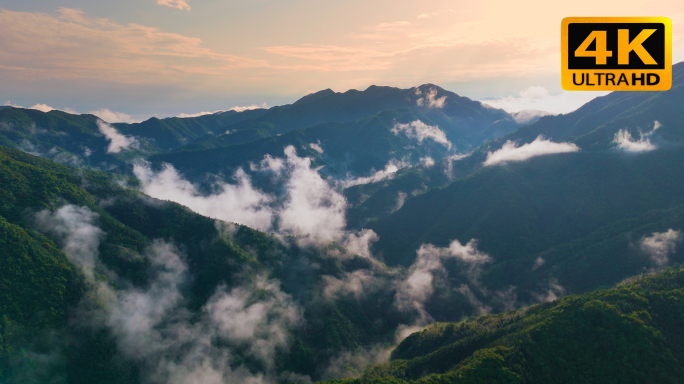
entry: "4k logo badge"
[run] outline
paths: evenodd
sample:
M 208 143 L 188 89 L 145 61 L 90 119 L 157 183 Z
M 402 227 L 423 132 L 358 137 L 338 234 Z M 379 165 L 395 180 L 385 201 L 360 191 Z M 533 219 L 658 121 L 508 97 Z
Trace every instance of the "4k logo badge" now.
M 562 87 L 566 90 L 593 91 L 603 90 L 624 91 L 665 91 L 671 88 L 672 78 L 671 45 L 671 22 L 669 18 L 661 17 L 572 17 L 563 19 L 561 32 L 562 62 L 561 75 Z

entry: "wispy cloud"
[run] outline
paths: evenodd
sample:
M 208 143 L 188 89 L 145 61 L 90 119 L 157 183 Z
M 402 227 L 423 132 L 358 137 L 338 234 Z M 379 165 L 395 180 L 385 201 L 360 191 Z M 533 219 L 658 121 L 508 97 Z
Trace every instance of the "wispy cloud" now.
M 99 215 L 88 208 L 71 205 L 66 205 L 53 212 L 46 210 L 38 212 L 35 216 L 35 224 L 40 230 L 57 238 L 61 243 L 62 248 L 71 261 L 82 269 L 87 278 L 93 278 L 93 272 L 99 263 L 97 257 L 98 248 L 101 240 L 106 234 L 96 225 Z
M 442 258 L 456 258 L 465 263 L 468 277 L 472 281 L 476 283 L 483 265 L 492 261 L 491 257 L 477 249 L 477 242 L 473 240 L 469 241 L 466 245 L 462 245 L 457 239 L 450 243 L 449 247 L 443 248 L 437 247 L 431 244 L 423 244 L 417 251 L 417 256 L 416 260 L 409 269 L 409 276 L 400 284 L 395 297 L 395 304 L 399 310 L 414 310 L 419 313 L 423 324 L 430 318 L 424 308 L 424 303 L 433 293 L 433 279 L 435 273 L 444 270 L 442 263 Z
M 157 0 L 157 4 L 167 6 L 173 8 L 177 8 L 177 9 L 190 11 L 191 7 L 189 6 L 185 0 Z
M 566 289 L 558 283 L 557 279 L 550 279 L 546 284 L 541 293 L 537 292 L 532 292 L 532 296 L 540 302 L 551 302 L 557 300 L 564 295 L 565 295 Z
M 107 108 L 103 108 L 98 110 L 88 112 L 88 113 L 96 116 L 106 122 L 113 123 L 131 123 L 138 122 L 131 115 L 124 113 L 111 111 Z
M 219 110 L 211 112 L 207 112 L 205 111 L 197 113 L 191 114 L 182 113 L 176 116 L 182 118 L 189 118 L 220 113 L 230 111 L 242 112 L 247 110 L 251 110 L 263 108 L 266 108 L 266 103 L 264 103 L 260 107 L 259 105 L 241 106 L 236 106 L 226 110 Z
M 428 125 L 419 120 L 414 121 L 406 124 L 396 123 L 390 131 L 396 135 L 403 133 L 410 139 L 416 140 L 421 145 L 425 139 L 430 139 L 445 146 L 449 149 L 453 146 L 447 138 L 445 133 L 439 127 Z
M 45 104 L 42 104 L 38 103 L 40 104 L 36 104 L 33 106 L 29 108 L 41 111 L 46 113 L 51 111 L 56 109 Z
M 661 127 L 659 122 L 655 120 L 653 129 L 645 133 L 639 131 L 640 136 L 639 140 L 635 140 L 629 131 L 621 129 L 615 135 L 613 142 L 617 144 L 617 148 L 627 152 L 635 153 L 651 151 L 657 148 L 654 144 L 651 143 L 650 138 L 657 129 Z
M 318 173 L 318 169 L 311 166 L 311 159 L 298 156 L 293 146 L 289 146 L 284 149 L 284 158 L 267 155 L 259 164 L 253 164 L 251 168 L 252 172 L 267 172 L 282 189 L 281 194 L 268 194 L 254 187 L 249 176 L 242 169 L 238 169 L 233 176 L 235 184 L 218 183 L 213 187 L 219 192 L 208 195 L 202 195 L 196 186 L 181 177 L 171 165 L 167 165 L 159 172 L 153 172 L 148 164 L 140 163 L 134 166 L 134 173 L 141 182 L 143 192 L 158 199 L 174 201 L 206 216 L 249 226 L 261 230 L 296 236 L 303 242 L 321 243 L 335 241 L 345 245 L 362 256 L 370 256 L 369 244 L 378 239 L 372 231 L 347 232 L 345 214 L 347 203 L 345 197 L 332 185 Z
M 320 140 L 318 143 L 309 143 L 309 147 L 314 150 L 320 154 L 324 153 L 324 151 L 320 144 Z
M 425 106 L 429 108 L 443 108 L 446 102 L 447 96 L 444 96 L 437 98 L 437 91 L 435 88 L 431 88 L 424 96 L 417 99 L 416 104 L 419 106 Z M 418 88 L 416 88 L 415 94 L 421 97 L 422 91 Z
M 367 184 L 376 182 L 387 179 L 391 179 L 400 169 L 405 168 L 410 166 L 410 164 L 403 161 L 399 161 L 395 159 L 391 159 L 386 165 L 384 169 L 376 171 L 372 175 L 365 177 L 353 178 L 349 177 L 345 180 L 341 182 L 342 188 L 348 188 L 357 185 Z
M 208 196 L 203 196 L 193 184 L 183 179 L 172 166 L 167 165 L 158 173 L 153 172 L 147 164 L 139 163 L 134 166 L 134 173 L 141 182 L 143 192 L 158 199 L 173 201 L 181 204 L 202 215 L 222 220 L 246 225 L 259 230 L 267 230 L 271 228 L 274 213 L 269 204 L 274 198 L 254 188 L 248 175 L 242 170 L 238 170 L 233 177 L 237 184 L 224 183 L 216 186 L 219 192 Z
M 126 358 L 137 364 L 144 383 L 276 383 L 280 374 L 276 369 L 275 356 L 289 347 L 291 330 L 301 325 L 303 316 L 302 308 L 288 295 L 280 290 L 279 283 L 258 275 L 248 283 L 229 289 L 221 285 L 194 316 L 185 306 L 188 300 L 181 287 L 191 280 L 183 253 L 172 243 L 156 240 L 141 255 L 148 263 L 149 280 L 144 287 L 136 287 L 107 270 L 99 258 L 98 247 L 105 234 L 96 224 L 98 215 L 86 207 L 67 205 L 53 212 L 41 211 L 35 218 L 37 227 L 56 239 L 71 261 L 83 270 L 91 291 L 85 300 L 96 299 L 99 305 L 86 305 L 78 310 L 77 326 L 109 329 L 115 338 L 119 352 Z M 122 283 L 117 289 L 92 273 L 96 268 Z M 238 361 L 246 356 L 261 366 L 259 373 L 255 373 Z
M 643 252 L 649 256 L 658 269 L 664 267 L 669 263 L 669 256 L 674 252 L 677 245 L 681 242 L 684 237 L 681 231 L 670 229 L 665 232 L 655 233 L 647 237 L 643 237 L 640 243 L 640 247 Z
M 539 136 L 532 142 L 519 146 L 514 142 L 509 140 L 503 145 L 501 149 L 488 153 L 484 166 L 488 166 L 505 162 L 525 161 L 533 157 L 553 154 L 575 152 L 579 151 L 579 147 L 572 143 L 556 143 Z
M 157 28 L 134 24 L 123 25 L 111 20 L 90 17 L 80 10 L 65 8 L 60 8 L 55 16 L 42 13 L 15 12 L 0 8 L 0 50 L 3 56 L 4 70 L 15 68 L 13 73 L 21 78 L 40 80 L 51 78 L 64 79 L 87 78 L 101 79 L 106 78 L 110 81 L 148 83 L 165 79 L 166 83 L 178 80 L 181 75 L 214 74 L 224 73 L 229 67 L 233 69 L 266 65 L 265 62 L 216 52 L 204 47 L 200 39 L 163 31 Z M 169 4 L 181 4 L 174 1 Z
M 99 130 L 110 142 L 110 143 L 107 149 L 107 153 L 119 153 L 123 150 L 126 150 L 130 148 L 139 148 L 139 144 L 138 140 L 134 137 L 124 135 L 120 133 L 113 127 L 104 121 L 98 120 L 97 123 Z

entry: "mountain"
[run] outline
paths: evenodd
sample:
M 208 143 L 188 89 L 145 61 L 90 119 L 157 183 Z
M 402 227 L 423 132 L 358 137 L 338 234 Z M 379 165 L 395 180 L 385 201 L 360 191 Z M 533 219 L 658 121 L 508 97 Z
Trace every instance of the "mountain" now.
M 219 136 L 199 139 L 173 153 L 152 156 L 148 159 L 159 167 L 163 163 L 171 164 L 189 179 L 202 180 L 207 173 L 231 175 L 236 167 L 258 162 L 267 154 L 278 156 L 287 145 L 293 145 L 306 155 L 316 158 L 321 165 L 326 165 L 322 172 L 343 179 L 349 171 L 353 176 L 366 176 L 385 167 L 390 160 L 405 161 L 414 165 L 422 158 L 430 157 L 433 161 L 462 150 L 475 148 L 485 141 L 512 132 L 519 124 L 503 110 L 495 109 L 430 84 L 415 88 L 405 89 L 373 86 L 363 91 L 351 90 L 344 93 L 337 93 L 327 90 L 306 96 L 293 104 L 271 109 L 260 117 L 245 120 L 226 127 L 227 133 Z M 311 145 L 321 145 L 316 151 Z
M 239 112 L 233 110 L 189 118 L 181 118 L 175 117 L 160 119 L 154 117 L 140 123 L 126 124 L 119 123 L 114 125 L 121 133 L 147 139 L 162 151 L 169 151 L 177 149 L 188 143 L 201 138 L 223 132 L 223 127 L 267 114 L 267 109 L 252 109 Z
M 354 121 L 389 109 L 416 108 L 424 111 L 445 130 L 447 136 L 451 136 L 451 129 L 467 132 L 478 139 L 484 136 L 492 136 L 494 132 L 510 130 L 515 127 L 508 114 L 502 110 L 485 107 L 479 102 L 458 95 L 431 84 L 427 84 L 414 88 L 406 89 L 378 86 L 372 86 L 363 91 L 352 90 L 342 93 L 337 93 L 327 90 L 306 96 L 293 104 L 273 108 L 262 116 L 230 125 L 226 129 L 236 131 L 265 129 L 272 135 L 283 134 L 296 129 L 305 128 L 327 122 L 345 122 Z M 510 121 L 506 124 L 500 123 L 501 127 L 491 125 L 501 119 Z
M 684 270 L 680 267 L 649 276 L 633 278 L 612 289 L 571 296 L 549 303 L 536 305 L 512 312 L 469 319 L 459 323 L 436 323 L 404 340 L 392 353 L 390 362 L 369 368 L 360 379 L 333 380 L 326 383 L 393 383 L 540 383 L 561 382 L 565 383 L 608 382 L 633 383 L 679 383 L 684 375 L 684 336 L 679 325 L 684 313 Z
M 94 116 L 4 108 L 0 114 L 0 173 L 0 383 L 49 382 L 82 383 L 253 382 L 300 383 L 362 375 L 336 382 L 606 382 L 679 382 L 684 354 L 680 305 L 684 272 L 684 180 L 681 112 L 684 65 L 676 65 L 673 90 L 660 93 L 612 93 L 566 115 L 546 116 L 521 128 L 513 116 L 430 85 L 407 89 L 380 87 L 342 93 L 326 90 L 311 94 L 288 106 L 187 118 L 151 119 L 143 123 L 105 125 Z M 232 213 L 267 213 L 266 232 L 203 216 L 177 203 L 155 199 L 140 192 L 149 180 L 133 178 L 133 161 L 146 156 L 155 171 L 170 163 L 188 180 L 209 182 L 212 196 L 200 196 L 194 186 L 168 172 L 156 181 L 170 199 Z M 333 236 L 318 238 L 316 233 L 282 229 L 286 219 L 298 224 L 336 222 Z M 238 167 L 250 173 L 229 187 L 206 175 L 230 177 Z M 282 151 L 291 145 L 303 159 Z
M 128 164 L 133 159 L 175 149 L 190 141 L 212 133 L 217 128 L 263 114 L 265 110 L 259 109 L 240 112 L 230 111 L 191 118 L 171 118 L 161 119 L 153 118 L 141 123 L 130 124 L 118 123 L 111 126 L 107 137 L 98 124 L 99 118 L 93 115 L 77 115 L 55 110 L 46 113 L 36 110 L 11 107 L 0 109 L 0 144 L 19 149 L 72 166 L 96 168 L 121 173 L 129 172 Z M 120 145 L 128 144 L 125 148 L 111 148 L 112 139 L 115 135 Z
M 290 145 L 294 146 L 301 156 L 307 156 L 315 159 L 317 165 L 324 165 L 322 172 L 342 180 L 350 173 L 355 176 L 365 176 L 382 169 L 392 160 L 414 164 L 419 163 L 421 158 L 430 157 L 440 158 L 449 153 L 448 143 L 438 142 L 430 138 L 419 144 L 402 133 L 396 133 L 391 131 L 398 121 L 420 121 L 429 125 L 433 122 L 420 112 L 409 109 L 388 110 L 353 122 L 336 122 L 320 124 L 309 128 L 295 130 L 279 136 L 266 138 L 239 145 L 198 151 L 182 151 L 151 156 L 148 160 L 158 166 L 164 163 L 170 164 L 189 177 L 201 180 L 207 174 L 218 174 L 230 175 L 239 167 L 249 170 L 249 163 L 257 164 L 267 156 L 282 157 L 283 149 Z
M 405 201 L 426 190 L 445 186 L 456 179 L 465 178 L 481 169 L 489 153 L 499 150 L 509 141 L 518 146 L 531 143 L 540 137 L 556 142 L 568 142 L 577 145 L 583 153 L 590 151 L 605 151 L 615 153 L 617 145 L 616 136 L 619 132 L 633 143 L 645 140 L 659 147 L 680 146 L 684 140 L 684 128 L 681 122 L 683 118 L 680 107 L 684 101 L 684 63 L 673 65 L 673 85 L 671 90 L 664 92 L 616 92 L 594 99 L 571 113 L 552 116 L 542 116 L 537 122 L 524 126 L 509 134 L 489 141 L 457 161 L 452 158 L 442 160 L 429 169 L 407 169 L 399 172 L 393 180 L 376 184 L 356 186 L 344 193 L 355 203 L 348 213 L 348 221 L 352 227 L 361 227 L 369 220 L 385 217 L 395 209 L 398 195 L 406 195 Z

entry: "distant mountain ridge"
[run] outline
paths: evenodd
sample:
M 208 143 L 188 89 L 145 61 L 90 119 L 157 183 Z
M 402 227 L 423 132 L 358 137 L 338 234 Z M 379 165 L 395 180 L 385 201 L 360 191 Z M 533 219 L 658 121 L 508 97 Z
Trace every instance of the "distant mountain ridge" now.
M 418 164 L 421 157 L 438 161 L 447 154 L 474 148 L 486 141 L 512 131 L 519 126 L 510 114 L 458 95 L 431 84 L 418 87 L 407 89 L 373 86 L 363 91 L 352 90 L 342 93 L 325 90 L 305 96 L 293 104 L 272 108 L 260 116 L 229 125 L 226 134 L 201 138 L 171 153 L 151 156 L 150 161 L 158 166 L 162 163 L 171 164 L 188 178 L 200 180 L 210 173 L 232 174 L 236 167 L 262 159 L 266 155 L 279 156 L 286 145 L 293 145 L 305 155 L 315 158 L 320 165 L 328 165 L 323 171 L 338 178 L 349 172 L 357 176 L 368 176 L 372 170 L 380 170 L 392 159 L 399 161 L 407 160 L 412 165 Z M 439 143 L 419 137 L 419 141 L 393 129 L 398 124 L 410 124 L 420 122 L 420 130 L 435 127 L 443 133 L 449 143 Z M 320 142 L 323 152 L 314 151 L 308 146 Z

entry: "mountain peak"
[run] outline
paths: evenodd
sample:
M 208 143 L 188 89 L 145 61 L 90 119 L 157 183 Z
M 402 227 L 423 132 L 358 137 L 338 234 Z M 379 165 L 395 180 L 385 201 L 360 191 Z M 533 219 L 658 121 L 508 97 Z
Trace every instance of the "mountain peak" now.
M 308 94 L 305 96 L 296 101 L 294 104 L 302 104 L 309 103 L 330 95 L 335 94 L 335 92 L 329 88 L 324 90 L 323 90 L 313 93 Z

